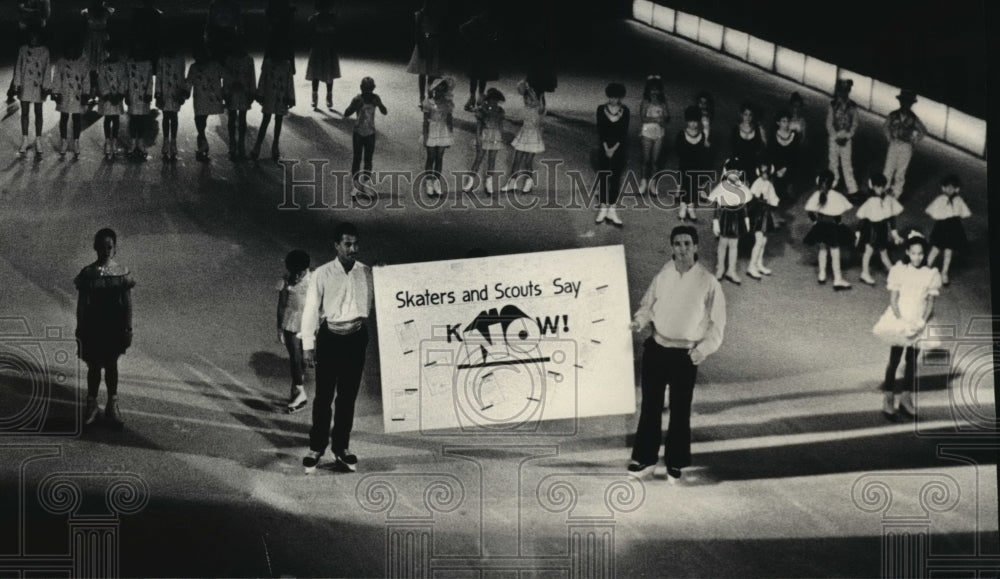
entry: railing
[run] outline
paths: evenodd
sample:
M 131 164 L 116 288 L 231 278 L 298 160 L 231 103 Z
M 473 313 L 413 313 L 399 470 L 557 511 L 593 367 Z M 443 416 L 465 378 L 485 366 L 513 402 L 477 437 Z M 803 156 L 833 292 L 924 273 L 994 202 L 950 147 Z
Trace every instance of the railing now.
M 831 93 L 837 79 L 852 79 L 854 83 L 850 97 L 861 107 L 884 117 L 899 107 L 896 98 L 900 89 L 894 86 L 751 35 L 687 13 L 657 4 L 649 0 L 633 0 L 633 19 L 660 30 L 695 42 L 822 92 Z M 987 121 L 921 96 L 912 109 L 925 125 L 930 136 L 983 158 L 986 154 Z

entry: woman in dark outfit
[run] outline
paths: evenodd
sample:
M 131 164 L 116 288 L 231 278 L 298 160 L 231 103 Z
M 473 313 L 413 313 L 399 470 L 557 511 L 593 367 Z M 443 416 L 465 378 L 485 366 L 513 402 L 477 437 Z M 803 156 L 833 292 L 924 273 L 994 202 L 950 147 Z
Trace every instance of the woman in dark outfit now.
M 610 172 L 609 179 L 599 174 L 599 211 L 595 222 L 599 224 L 606 219 L 617 226 L 621 226 L 622 222 L 616 212 L 615 206 L 618 200 L 623 175 L 627 159 L 626 145 L 631 111 L 621 101 L 626 93 L 625 87 L 618 83 L 612 83 L 605 88 L 608 102 L 599 106 L 596 115 L 600 144 L 598 168 L 600 172 Z

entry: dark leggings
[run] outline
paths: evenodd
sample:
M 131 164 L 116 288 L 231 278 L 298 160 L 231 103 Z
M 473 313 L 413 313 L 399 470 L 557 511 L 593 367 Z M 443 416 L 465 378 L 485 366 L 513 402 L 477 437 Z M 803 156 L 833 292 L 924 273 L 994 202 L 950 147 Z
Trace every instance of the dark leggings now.
M 600 153 L 600 159 L 599 172 L 598 176 L 600 189 L 599 194 L 599 203 L 607 205 L 613 205 L 617 203 L 620 193 L 622 176 L 625 168 L 626 157 L 624 149 L 624 144 L 620 144 L 610 159 L 604 154 L 603 147 Z M 609 178 L 604 178 L 605 173 Z
M 914 347 L 905 347 L 905 361 L 904 376 L 902 382 L 896 380 L 896 375 L 897 369 L 904 355 L 904 347 L 900 346 L 892 346 L 890 350 L 890 358 L 886 370 L 885 377 L 884 390 L 899 394 L 905 391 L 913 392 L 915 389 L 915 374 L 917 362 L 919 355 L 919 349 Z
M 353 140 L 352 178 L 357 179 L 362 165 L 362 158 L 365 172 L 371 174 L 373 163 L 373 153 L 375 141 L 375 133 L 364 137 L 354 132 Z
M 445 151 L 448 147 L 425 147 L 427 154 L 425 164 L 425 171 L 433 172 L 440 176 L 443 168 L 443 159 Z
M 102 368 L 104 371 L 104 378 L 109 397 L 117 396 L 118 377 L 117 358 L 112 361 L 101 364 L 94 364 L 88 363 L 87 379 L 88 391 L 88 397 L 97 398 L 101 381 L 101 376 Z
M 137 114 L 129 116 L 129 131 L 130 137 L 137 139 L 141 139 L 146 126 L 148 115 L 142 115 Z
M 230 142 L 236 142 L 241 147 L 245 142 L 247 127 L 247 123 L 246 119 L 247 111 L 243 110 L 234 110 L 230 109 L 228 112 L 228 133 Z
M 177 135 L 178 121 L 178 115 L 177 111 L 163 111 L 162 128 L 164 142 L 168 142 L 172 139 L 176 139 Z
M 485 79 L 470 78 L 469 88 L 470 94 L 470 101 L 474 98 L 477 92 L 477 87 L 480 94 L 485 93 L 486 86 L 487 82 Z
M 259 152 L 266 134 L 272 115 L 269 113 L 263 113 L 261 123 L 258 131 L 254 148 Z M 274 115 L 275 119 L 274 135 L 272 142 L 272 151 L 274 152 L 278 150 L 280 136 L 283 120 L 283 115 Z
M 43 106 L 43 102 L 35 102 L 33 103 L 22 103 L 21 110 L 21 124 L 22 134 L 26 136 L 28 135 L 29 127 L 29 114 L 33 107 L 35 116 L 35 133 L 36 137 L 40 137 L 42 133 L 43 123 L 43 117 L 42 112 Z
M 63 140 L 67 138 L 69 120 L 72 118 L 72 133 L 73 139 L 79 139 L 81 131 L 81 121 L 82 117 L 80 113 L 70 113 L 62 112 L 60 113 L 59 130 L 60 136 Z
M 195 115 L 194 118 L 198 139 L 202 139 L 206 138 L 205 133 L 207 125 L 207 115 Z
M 118 136 L 120 124 L 120 119 L 119 115 L 105 115 L 103 122 L 104 135 L 106 139 L 116 139 Z

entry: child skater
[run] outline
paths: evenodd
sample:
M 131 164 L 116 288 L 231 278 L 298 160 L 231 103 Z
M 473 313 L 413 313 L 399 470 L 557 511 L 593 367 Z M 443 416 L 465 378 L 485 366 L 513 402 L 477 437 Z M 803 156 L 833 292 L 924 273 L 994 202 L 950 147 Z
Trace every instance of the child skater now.
M 57 60 L 53 69 L 52 94 L 57 110 L 60 114 L 59 129 L 61 141 L 59 151 L 60 160 L 64 158 L 67 150 L 72 151 L 74 160 L 79 158 L 79 140 L 82 123 L 82 113 L 85 112 L 91 91 L 90 78 L 90 63 L 84 51 L 82 42 L 69 41 L 65 46 L 64 55 Z M 72 118 L 72 135 L 70 138 L 68 125 Z
M 761 275 L 771 275 L 772 271 L 764 265 L 763 258 L 768 234 L 776 228 L 772 213 L 780 201 L 775 189 L 772 179 L 774 168 L 770 163 L 765 160 L 758 163 L 756 170 L 757 177 L 750 188 L 750 198 L 747 208 L 750 219 L 750 230 L 754 232 L 755 241 L 747 271 L 747 275 L 756 280 L 762 279 Z
M 931 248 L 927 262 L 928 266 L 932 266 L 943 248 L 943 263 L 941 269 L 942 285 L 949 285 L 949 271 L 955 251 L 964 249 L 967 239 L 961 220 L 971 217 L 971 211 L 961 196 L 961 181 L 957 175 L 950 174 L 941 181 L 941 194 L 927 207 L 926 212 L 935 222 L 931 232 L 930 241 Z
M 724 278 L 737 285 L 742 284 L 737 272 L 738 238 L 750 230 L 750 222 L 746 204 L 751 196 L 750 190 L 745 186 L 743 173 L 735 168 L 741 165 L 739 158 L 729 158 L 724 165 L 722 178 L 709 195 L 708 200 L 716 205 L 713 220 L 713 233 L 719 238 L 717 250 L 716 278 L 720 281 Z
M 251 154 L 253 160 L 257 161 L 272 115 L 275 122 L 271 153 L 272 161 L 277 162 L 280 158 L 280 137 L 284 115 L 295 105 L 294 78 L 295 69 L 291 47 L 284 47 L 276 43 L 265 55 L 255 97 L 262 107 L 262 119 Z
M 912 398 L 915 382 L 915 373 L 919 354 L 918 343 L 933 312 L 934 299 L 939 293 L 942 283 L 940 272 L 923 264 L 927 243 L 919 232 L 913 231 L 908 234 L 904 243 L 906 251 L 907 263 L 899 262 L 894 265 L 888 274 L 887 289 L 891 292 L 890 304 L 873 328 L 873 334 L 890 345 L 890 355 L 882 388 L 884 392 L 882 415 L 891 422 L 898 422 L 901 418 L 912 419 L 916 413 Z M 896 378 L 897 368 L 904 355 L 906 364 L 902 384 Z
M 8 97 L 16 96 L 21 102 L 21 119 L 22 141 L 18 153 L 19 158 L 26 158 L 28 147 L 34 147 L 36 160 L 40 160 L 42 155 L 43 104 L 50 91 L 51 78 L 50 71 L 50 50 L 43 44 L 41 31 L 30 27 L 27 37 L 28 43 L 20 47 Z M 33 142 L 29 142 L 29 115 L 33 109 L 35 118 L 35 138 Z
M 898 244 L 903 243 L 896 226 L 896 217 L 903 212 L 903 206 L 891 195 L 887 195 L 887 180 L 882 174 L 875 174 L 870 177 L 868 185 L 873 194 L 858 209 L 857 216 L 861 223 L 858 232 L 858 245 L 864 248 L 862 259 L 862 272 L 858 278 L 864 283 L 874 287 L 875 281 L 870 274 L 870 262 L 874 252 L 878 250 L 881 261 L 888 273 L 893 266 L 888 254 L 889 243 Z
M 642 148 L 643 153 L 642 178 L 639 184 L 639 193 L 644 194 L 646 190 L 649 180 L 657 170 L 657 164 L 661 154 L 663 140 L 665 133 L 665 126 L 670 118 L 662 81 L 659 75 L 647 76 L 643 99 L 640 108 Z
M 256 75 L 253 58 L 246 51 L 241 40 L 237 40 L 233 42 L 234 48 L 225 59 L 223 69 L 223 96 L 228 115 L 229 156 L 231 160 L 246 159 L 245 145 L 247 126 L 246 115 L 255 99 L 256 81 Z
M 825 170 L 816 178 L 816 190 L 807 201 L 805 210 L 814 224 L 805 237 L 804 242 L 809 245 L 819 244 L 818 256 L 819 268 L 818 283 L 825 284 L 827 280 L 826 273 L 828 255 L 832 264 L 834 279 L 833 287 L 835 291 L 849 290 L 853 286 L 842 277 L 840 254 L 840 248 L 853 242 L 853 236 L 848 228 L 841 223 L 843 214 L 852 208 L 851 203 L 840 193 L 832 188 L 835 178 L 832 171 Z
M 128 85 L 126 92 L 127 97 L 130 145 L 128 156 L 134 160 L 142 162 L 148 160 L 148 155 L 143 137 L 147 120 L 151 111 L 150 106 L 153 99 L 153 63 L 145 54 L 140 53 L 131 55 L 127 61 Z
M 103 116 L 103 129 L 105 138 L 104 151 L 105 160 L 112 161 L 117 155 L 120 118 L 125 112 L 124 99 L 127 88 L 127 68 L 125 63 L 120 57 L 120 45 L 117 39 L 113 38 L 107 42 L 107 56 L 97 69 L 97 84 L 95 93 L 99 96 L 98 112 Z
M 179 41 L 168 37 L 164 47 L 164 52 L 157 61 L 156 74 L 156 88 L 155 95 L 157 108 L 162 112 L 162 160 L 167 161 L 176 161 L 178 154 L 177 144 L 178 112 L 190 95 L 186 79 L 186 60 L 180 49 Z
M 684 111 L 685 127 L 678 134 L 675 140 L 675 148 L 679 161 L 679 170 L 681 182 L 679 184 L 679 220 L 689 219 L 693 222 L 697 221 L 695 210 L 699 189 L 698 178 L 711 169 L 712 161 L 712 148 L 707 145 L 708 137 L 702 122 L 702 111 L 696 106 L 690 106 Z
M 311 276 L 310 265 L 310 256 L 302 250 L 293 250 L 286 255 L 285 260 L 286 273 L 278 283 L 277 332 L 278 341 L 286 347 L 289 357 L 292 385 L 287 407 L 288 412 L 294 412 L 306 406 L 308 400 L 304 387 L 304 379 L 305 365 L 302 340 L 297 335 L 300 330 L 307 290 Z
M 422 106 L 424 117 L 422 133 L 426 152 L 425 171 L 433 173 L 425 179 L 425 190 L 428 195 L 439 195 L 443 193 L 441 181 L 444 151 L 453 144 L 453 115 L 454 105 L 452 95 L 454 84 L 454 79 L 449 77 L 435 79 L 428 89 L 429 97 L 424 101 Z
M 379 95 L 374 92 L 376 87 L 375 82 L 371 77 L 364 77 L 360 84 L 361 93 L 354 97 L 344 113 L 345 119 L 356 113 L 357 116 L 353 134 L 353 145 L 352 178 L 354 184 L 355 194 L 360 188 L 363 179 L 365 185 L 369 185 L 373 164 L 373 154 L 376 135 L 375 126 L 375 110 L 379 110 L 384 116 L 388 113 Z M 359 174 L 363 158 L 365 175 Z
M 628 131 L 630 119 L 630 110 L 621 102 L 626 94 L 626 87 L 619 83 L 612 83 L 606 86 L 605 93 L 608 101 L 597 108 L 596 121 L 600 146 L 598 171 L 608 173 L 608 179 L 599 177 L 599 208 L 595 223 L 601 223 L 606 219 L 616 226 L 624 225 L 616 212 L 616 206 L 619 199 L 622 178 L 627 164 L 628 157 L 626 152 Z
M 534 87 L 525 79 L 519 82 L 517 86 L 518 93 L 522 95 L 524 105 L 523 122 L 520 130 L 513 140 L 511 144 L 515 151 L 511 169 L 511 173 L 502 190 L 507 191 L 517 191 L 519 180 L 522 176 L 527 176 L 521 191 L 525 193 L 530 193 L 534 186 L 533 174 L 534 160 L 535 155 L 545 151 L 543 136 L 541 127 L 546 111 L 542 93 Z
M 221 64 L 213 58 L 204 43 L 199 43 L 194 53 L 194 61 L 189 68 L 186 82 L 189 89 L 192 93 L 194 109 L 194 118 L 197 131 L 197 148 L 196 157 L 199 162 L 209 162 L 209 144 L 205 133 L 206 129 L 208 116 L 222 114 L 224 110 L 223 95 L 223 70 Z
M 769 141 L 767 146 L 768 156 L 774 167 L 773 181 L 776 192 L 780 200 L 787 201 L 794 198 L 793 186 L 796 178 L 796 170 L 799 163 L 799 153 L 802 141 L 802 134 L 792 128 L 792 113 L 787 109 L 783 109 L 776 114 L 776 126 L 773 139 Z
M 74 281 L 79 296 L 76 313 L 77 325 L 75 334 L 79 344 L 78 356 L 87 364 L 87 404 L 84 423 L 90 426 L 99 415 L 98 396 L 103 370 L 108 396 L 105 408 L 105 417 L 114 428 L 121 428 L 123 423 L 118 405 L 118 359 L 132 344 L 132 308 L 131 289 L 136 285 L 128 268 L 115 261 L 117 242 L 116 233 L 110 229 L 101 229 L 94 237 L 93 247 L 97 255 L 96 261 L 82 269 Z
M 423 104 L 428 99 L 433 98 L 432 89 L 427 86 L 441 75 L 440 42 L 441 33 L 444 27 L 445 16 L 438 7 L 438 2 L 434 0 L 426 0 L 421 9 L 414 13 L 414 23 L 415 45 L 406 70 L 409 73 L 418 75 L 418 85 L 420 97 L 419 106 L 423 109 Z
M 477 119 L 476 148 L 476 154 L 471 170 L 477 177 L 483 158 L 487 158 L 487 165 L 484 188 L 487 194 L 493 194 L 493 179 L 492 174 L 494 170 L 497 152 L 503 147 L 502 134 L 502 128 L 505 116 L 504 109 L 499 105 L 506 100 L 503 95 L 498 89 L 491 87 L 485 94 L 484 99 L 474 111 Z M 464 176 L 463 191 L 468 192 L 472 190 L 475 180 L 471 175 Z
M 306 72 L 306 80 L 312 81 L 312 106 L 314 110 L 318 110 L 318 89 L 320 81 L 326 84 L 326 106 L 328 110 L 333 111 L 332 93 L 334 80 L 341 77 L 339 58 L 337 51 L 336 37 L 338 21 L 333 8 L 333 0 L 316 0 L 316 13 L 309 17 L 308 23 L 311 34 L 311 47 Z
M 706 91 L 702 91 L 696 97 L 696 105 L 700 112 L 700 121 L 703 132 L 705 136 L 705 147 L 711 147 L 710 139 L 711 122 L 714 116 L 714 99 L 710 93 Z

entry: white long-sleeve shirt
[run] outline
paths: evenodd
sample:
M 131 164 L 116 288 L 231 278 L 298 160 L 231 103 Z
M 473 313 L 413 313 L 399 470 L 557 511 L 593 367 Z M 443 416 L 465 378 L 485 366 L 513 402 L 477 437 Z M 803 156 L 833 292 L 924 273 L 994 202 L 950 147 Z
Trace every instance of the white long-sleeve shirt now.
M 725 298 L 720 284 L 702 265 L 695 263 L 689 271 L 681 275 L 671 259 L 654 278 L 642 299 L 633 319 L 641 329 L 652 322 L 654 340 L 663 347 L 682 348 L 694 348 L 706 357 L 717 351 L 722 342 L 726 321 Z
M 360 262 L 356 262 L 350 271 L 346 273 L 338 258 L 320 267 L 312 273 L 307 290 L 299 335 L 303 341 L 303 350 L 314 350 L 317 330 L 325 323 L 332 332 L 345 334 L 357 330 L 370 314 L 373 302 L 373 281 L 370 267 Z

